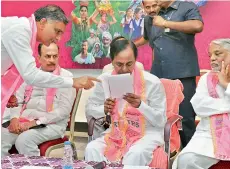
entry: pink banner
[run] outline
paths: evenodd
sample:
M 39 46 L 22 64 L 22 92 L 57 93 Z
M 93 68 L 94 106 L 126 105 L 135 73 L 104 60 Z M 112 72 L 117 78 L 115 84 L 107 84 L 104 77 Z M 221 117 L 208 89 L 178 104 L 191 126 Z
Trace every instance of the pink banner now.
M 204 20 L 204 31 L 196 36 L 196 45 L 198 53 L 200 66 L 201 69 L 210 69 L 209 63 L 209 59 L 207 51 L 209 42 L 216 38 L 223 38 L 230 37 L 230 23 L 228 19 L 230 5 L 230 1 L 209 1 L 205 6 L 199 7 Z M 18 17 L 24 16 L 29 17 L 37 9 L 42 6 L 49 4 L 55 4 L 60 6 L 65 12 L 69 17 L 71 12 L 75 7 L 71 1 L 1 1 L 2 9 L 2 16 L 20 16 Z M 102 60 L 96 64 L 92 65 L 84 65 L 78 64 L 72 61 L 71 52 L 71 48 L 66 46 L 66 42 L 69 41 L 71 34 L 71 22 L 67 27 L 66 31 L 61 40 L 59 44 L 60 48 L 60 66 L 64 68 L 74 69 L 76 68 L 81 69 L 98 68 L 102 68 L 99 66 L 109 62 L 106 58 Z M 144 64 L 145 69 L 149 70 L 151 68 L 152 60 L 152 53 L 150 47 L 146 46 L 139 48 L 139 53 L 138 60 Z

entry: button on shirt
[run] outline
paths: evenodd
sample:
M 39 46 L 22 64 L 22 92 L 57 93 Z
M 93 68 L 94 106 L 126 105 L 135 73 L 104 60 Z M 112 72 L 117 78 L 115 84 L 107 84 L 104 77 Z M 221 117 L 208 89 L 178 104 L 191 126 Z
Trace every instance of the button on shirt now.
M 152 19 L 150 16 L 146 16 L 144 26 L 144 38 L 149 41 L 150 46 L 154 49 L 154 61 L 152 67 L 151 73 L 152 73 L 160 78 L 167 78 L 171 79 L 191 77 L 199 75 L 199 69 L 197 52 L 194 44 L 195 34 L 188 34 L 167 28 L 165 29 L 157 27 L 152 25 Z M 201 16 L 197 7 L 193 2 L 181 1 L 175 1 L 172 5 L 165 10 L 161 10 L 159 14 L 161 16 L 166 20 L 181 22 L 189 20 L 199 20 L 203 22 Z

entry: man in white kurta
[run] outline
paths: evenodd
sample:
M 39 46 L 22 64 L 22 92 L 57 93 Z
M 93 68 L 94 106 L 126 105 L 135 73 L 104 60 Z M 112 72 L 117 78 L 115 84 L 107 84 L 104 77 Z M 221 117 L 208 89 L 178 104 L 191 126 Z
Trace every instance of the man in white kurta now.
M 35 60 L 33 56 L 33 51 L 32 47 L 30 43 L 32 39 L 33 31 L 30 22 L 31 18 L 22 17 L 20 18 L 16 17 L 1 17 L 1 60 L 2 64 L 1 69 L 1 75 L 4 75 L 10 67 L 14 64 L 26 83 L 34 85 L 41 87 L 73 87 L 73 82 L 72 78 L 68 77 L 64 77 L 56 76 L 52 74 L 42 71 L 36 68 Z M 47 39 L 42 38 L 39 30 L 39 26 L 36 26 L 36 22 L 34 19 L 37 35 L 35 41 L 42 41 L 42 43 L 48 45 L 53 41 L 57 41 L 61 36 L 64 33 L 65 27 L 64 21 L 58 21 L 63 24 L 57 28 L 60 32 L 53 37 L 50 34 Z M 49 10 L 48 6 L 46 10 Z
M 154 150 L 159 146 L 164 145 L 164 128 L 166 121 L 166 98 L 164 88 L 160 80 L 155 76 L 147 72 L 140 70 L 143 74 L 144 79 L 145 83 L 145 94 L 147 102 L 141 101 L 140 99 L 140 105 L 136 107 L 142 114 L 144 118 L 145 122 L 145 132 L 143 136 L 133 144 L 132 144 L 127 153 L 123 156 L 122 163 L 128 165 L 149 165 L 152 159 L 152 155 Z M 114 68 L 119 74 L 127 73 L 131 73 L 133 77 L 133 72 L 135 65 L 136 56 L 138 55 L 133 56 L 134 44 L 132 49 L 126 44 L 130 42 L 121 37 L 117 39 L 115 39 L 110 43 L 115 45 L 120 46 L 121 51 L 118 49 L 113 49 L 117 55 L 111 57 Z M 104 90 L 103 85 L 98 82 L 94 90 L 92 95 L 90 96 L 86 105 L 86 116 L 89 121 L 90 117 L 99 118 L 104 117 L 107 110 L 108 109 L 104 109 L 109 105 L 105 105 L 107 101 Z M 85 161 L 108 161 L 104 154 L 105 149 L 107 145 L 105 141 L 104 134 L 111 132 L 111 126 L 100 137 L 93 141 L 88 144 L 85 151 Z M 129 102 L 125 99 L 119 100 L 120 105 L 117 112 L 121 112 L 124 108 L 125 103 Z M 102 81 L 106 80 L 109 75 L 111 75 L 111 71 L 110 73 L 104 73 L 99 77 Z M 131 64 L 128 69 L 127 63 Z M 118 67 L 123 64 L 123 67 Z M 118 42 L 116 41 L 125 41 L 123 42 Z
M 78 78 L 57 76 L 43 71 L 39 70 L 36 66 L 35 60 L 33 56 L 34 49 L 36 42 L 40 42 L 48 46 L 50 43 L 54 42 L 56 43 L 61 37 L 65 30 L 68 20 L 65 15 L 64 11 L 59 7 L 55 5 L 49 5 L 39 8 L 30 18 L 22 17 L 21 18 L 15 17 L 1 17 L 1 76 L 2 84 L 1 111 L 3 112 L 10 97 L 21 84 L 22 82 L 21 78 L 28 84 L 35 86 L 47 88 L 51 87 L 56 88 L 83 88 L 88 89 L 94 86 L 92 80 L 95 80 L 95 78 L 89 77 L 82 77 Z M 16 79 L 12 83 L 9 79 Z M 14 75 L 10 73 L 14 71 Z M 15 77 L 10 77 L 13 75 Z
M 200 79 L 195 94 L 191 100 L 191 102 L 196 113 L 201 119 L 197 127 L 194 135 L 188 144 L 180 153 L 173 163 L 173 169 L 207 169 L 218 162 L 219 160 L 215 157 L 213 145 L 213 140 L 211 132 L 210 123 L 210 116 L 223 113 L 230 112 L 230 68 L 227 76 L 225 76 L 229 78 L 223 78 L 225 75 L 220 72 L 218 73 L 219 79 L 219 84 L 217 84 L 216 88 L 219 98 L 214 98 L 209 95 L 207 84 L 207 77 L 209 72 L 203 75 Z M 221 39 L 219 40 L 215 40 L 210 44 L 209 51 L 212 69 L 216 71 L 220 71 L 221 67 L 221 63 L 223 60 L 225 65 L 230 64 L 230 39 Z M 228 46 L 226 42 L 229 42 Z
M 28 84 L 24 82 L 19 89 L 16 94 L 19 102 L 20 103 L 18 107 L 12 108 L 10 110 L 10 114 L 11 120 L 10 125 L 11 129 L 6 128 L 2 128 L 1 143 L 1 153 L 2 157 L 8 155 L 8 150 L 15 144 L 16 148 L 20 154 L 33 155 L 40 155 L 40 150 L 38 149 L 38 145 L 46 141 L 56 139 L 64 136 L 66 129 L 67 123 L 69 119 L 70 114 L 76 92 L 73 88 L 58 88 L 54 97 L 53 106 L 53 110 L 47 113 L 46 106 L 46 89 L 41 88 L 37 87 L 33 87 L 33 89 L 30 100 L 28 102 L 25 109 L 20 116 L 20 112 L 22 108 L 22 103 L 24 99 L 25 89 Z M 58 48 L 56 44 L 52 43 L 49 47 L 42 45 L 41 50 L 41 55 L 39 61 L 41 64 L 41 70 L 45 71 L 50 72 L 55 69 L 58 64 Z M 21 131 L 24 130 L 18 126 L 19 130 L 17 128 L 18 121 L 19 117 L 25 118 L 31 121 L 27 125 L 31 127 L 37 124 L 37 121 L 42 124 L 46 124 L 47 126 L 43 128 L 37 129 L 25 129 L 25 131 Z M 60 72 L 60 76 L 65 77 L 72 77 L 72 73 L 66 70 L 61 68 Z

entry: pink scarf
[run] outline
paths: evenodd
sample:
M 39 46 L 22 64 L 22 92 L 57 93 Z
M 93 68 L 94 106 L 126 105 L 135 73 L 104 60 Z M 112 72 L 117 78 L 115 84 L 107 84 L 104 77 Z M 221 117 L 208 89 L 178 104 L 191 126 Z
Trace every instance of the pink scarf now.
M 214 153 L 216 158 L 220 160 L 230 160 L 230 116 L 229 114 L 230 112 L 226 112 L 225 114 L 220 114 L 214 115 L 210 117 L 211 130 L 214 148 Z M 218 77 L 215 73 L 211 72 L 210 72 L 207 77 L 207 82 L 209 95 L 214 98 L 219 98 L 219 96 L 216 90 L 216 87 L 218 83 L 219 82 Z
M 14 92 L 18 89 L 23 82 L 23 80 L 17 69 L 15 65 L 12 65 L 5 74 L 1 76 L 1 114 L 1 121 L 7 104 L 9 99 Z M 32 14 L 31 18 L 29 18 L 30 25 L 32 30 L 32 36 L 30 44 L 34 52 L 35 47 L 36 41 L 37 30 L 35 18 L 33 14 Z
M 111 124 L 111 132 L 105 135 L 105 141 L 107 145 L 104 153 L 108 160 L 113 161 L 120 161 L 124 155 L 129 149 L 131 145 L 141 138 L 142 138 L 145 133 L 145 120 L 142 114 L 143 113 L 140 113 L 138 109 L 132 107 L 127 103 L 124 108 L 121 116 L 119 112 L 118 111 L 118 102 L 116 102 L 116 103 L 113 114 L 111 116 L 112 123 Z M 133 73 L 134 75 L 134 84 L 135 94 L 140 95 L 142 100 L 145 100 L 145 81 L 143 76 L 143 72 L 136 67 L 135 68 Z M 116 74 L 115 70 L 114 72 L 113 70 L 112 74 Z
M 47 112 L 51 112 L 53 109 L 53 104 L 54 98 L 56 94 L 57 88 L 47 88 L 46 91 L 47 91 L 46 94 L 46 110 Z M 25 97 L 24 102 L 24 103 L 22 107 L 22 109 L 20 113 L 21 115 L 22 113 L 26 108 L 26 106 L 29 101 L 30 100 L 33 89 L 33 86 L 29 85 L 27 85 L 25 90 L 24 99 Z M 53 73 L 55 75 L 60 75 L 60 70 L 61 70 L 60 66 L 57 66 Z

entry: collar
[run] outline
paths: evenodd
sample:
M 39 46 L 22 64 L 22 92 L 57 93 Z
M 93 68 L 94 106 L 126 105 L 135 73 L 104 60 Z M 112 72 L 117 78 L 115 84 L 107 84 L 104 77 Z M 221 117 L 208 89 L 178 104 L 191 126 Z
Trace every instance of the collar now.
M 170 7 L 177 10 L 180 3 L 180 1 L 176 0 L 168 7 Z
M 179 6 L 180 2 L 180 0 L 176 0 L 166 9 L 165 10 L 161 9 L 160 12 L 163 13 L 167 12 L 169 8 L 171 8 L 177 10 Z

